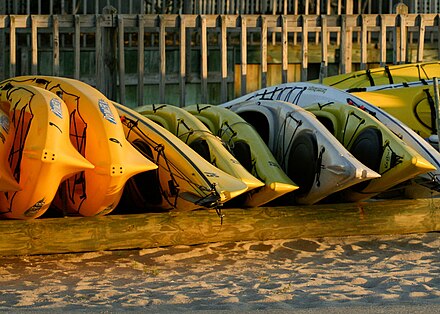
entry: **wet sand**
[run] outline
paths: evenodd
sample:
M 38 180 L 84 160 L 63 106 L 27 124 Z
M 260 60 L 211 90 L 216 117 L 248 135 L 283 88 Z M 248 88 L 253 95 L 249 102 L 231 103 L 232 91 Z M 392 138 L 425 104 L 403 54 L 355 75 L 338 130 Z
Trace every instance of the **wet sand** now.
M 440 311 L 440 233 L 404 235 L 341 237 L 266 241 L 260 242 L 217 243 L 193 246 L 180 246 L 139 250 L 11 257 L 0 258 L 0 311 L 28 311 L 94 311 L 98 312 L 131 311 L 176 312 L 189 311 L 227 311 L 252 312 L 257 311 L 282 313 L 292 310 L 307 313 L 325 311 L 331 313 L 367 312 L 400 313 L 432 313 Z

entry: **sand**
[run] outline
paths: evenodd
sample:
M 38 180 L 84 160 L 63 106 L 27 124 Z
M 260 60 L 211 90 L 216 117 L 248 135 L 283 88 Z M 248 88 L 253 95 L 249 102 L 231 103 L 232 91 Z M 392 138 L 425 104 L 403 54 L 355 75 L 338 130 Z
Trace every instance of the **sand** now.
M 410 305 L 410 312 L 438 312 L 440 308 L 440 233 L 423 234 L 282 240 L 259 242 L 217 243 L 193 246 L 181 246 L 140 250 L 12 257 L 0 257 L 0 311 L 86 311 L 107 312 L 132 311 L 174 312 L 191 311 L 218 311 L 251 312 L 262 310 L 267 312 L 297 310 L 319 312 L 333 308 L 334 313 L 368 310 L 400 313 Z

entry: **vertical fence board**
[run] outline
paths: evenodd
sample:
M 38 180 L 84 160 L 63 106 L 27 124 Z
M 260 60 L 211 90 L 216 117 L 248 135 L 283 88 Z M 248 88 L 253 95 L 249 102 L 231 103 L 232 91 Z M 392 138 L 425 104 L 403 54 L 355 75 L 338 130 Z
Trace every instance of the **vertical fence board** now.
M 418 30 L 419 38 L 417 48 L 417 62 L 421 62 L 423 59 L 424 46 L 425 30 L 425 24 L 424 19 L 422 15 L 419 15 L 418 18 L 419 25 Z
M 74 78 L 79 80 L 80 76 L 80 33 L 81 35 L 80 28 L 80 16 L 75 14 L 74 19 Z M 97 44 L 100 46 L 100 43 Z
M 52 16 L 53 27 L 52 32 L 53 30 L 53 64 L 52 73 L 55 77 L 60 75 L 60 49 L 59 28 L 59 19 L 57 15 Z
M 35 16 L 31 16 L 31 50 L 32 54 L 31 61 L 32 62 L 31 69 L 31 73 L 35 76 L 38 72 L 38 31 L 37 27 L 38 25 L 38 21 L 36 17 Z
M 186 103 L 185 98 L 186 100 L 186 90 L 185 86 L 186 80 L 186 44 L 187 46 L 186 33 L 187 32 L 186 25 L 185 17 L 184 15 L 180 15 L 180 71 L 179 75 L 180 95 L 180 107 L 185 107 Z
M 348 25 L 348 16 L 342 16 L 341 35 L 341 61 L 340 68 L 342 73 L 346 73 L 351 72 L 352 62 L 352 34 L 351 25 Z
M 227 55 L 228 54 L 227 47 L 227 33 L 226 20 L 226 16 L 222 15 L 221 18 L 221 30 L 220 34 L 221 38 L 220 37 L 221 49 L 220 47 L 221 53 L 221 95 L 220 99 L 222 103 L 226 102 L 227 100 L 228 93 L 227 88 L 227 78 L 228 74 Z
M 327 24 L 327 16 L 321 14 L 321 63 L 320 76 L 319 78 L 321 82 L 322 78 L 327 77 L 328 67 L 328 52 L 329 34 Z
M 282 18 L 282 83 L 286 83 L 288 80 L 288 31 L 287 16 L 283 15 Z
M 100 15 L 96 15 L 96 27 L 95 48 L 95 59 L 96 65 L 95 63 L 96 73 L 96 88 L 101 91 L 102 91 L 103 85 L 103 68 L 102 64 L 103 59 L 102 42 L 102 35 L 101 22 L 102 16 Z
M 16 76 L 16 49 L 17 45 L 16 40 L 16 28 L 15 24 L 16 20 L 15 16 L 10 15 L 10 63 L 9 76 L 12 77 Z
M 0 80 L 4 80 L 6 77 L 5 58 L 5 53 L 0 53 Z M 6 25 L 0 25 L 0 47 L 6 47 L 5 29 Z M 0 14 L 2 14 L 2 8 L 0 3 Z M 6 20 L 4 19 L 3 19 L 2 22 Z M 3 50 L 4 52 L 7 50 Z
M 137 42 L 138 48 L 138 69 L 137 71 L 138 75 L 137 102 L 138 106 L 142 106 L 143 104 L 144 92 L 144 23 L 143 16 L 139 14 L 138 19 L 138 44 Z
M 260 42 L 261 49 L 261 88 L 265 88 L 267 85 L 267 20 L 265 16 L 261 16 L 261 44 Z
M 307 81 L 308 75 L 308 31 L 308 20 L 306 15 L 303 15 L 302 18 L 302 39 L 301 37 L 302 43 L 302 48 L 301 52 L 302 58 L 301 56 L 302 61 L 301 80 L 302 81 Z
M 208 53 L 207 44 L 208 46 L 207 37 L 207 25 L 206 16 L 202 15 L 201 17 L 200 15 L 201 21 L 201 99 L 202 103 L 207 103 L 208 95 L 207 79 L 208 77 Z
M 386 24 L 385 20 L 386 20 L 385 16 L 381 14 L 380 17 L 380 28 L 379 41 L 379 45 L 380 53 L 379 51 L 380 57 L 380 66 L 382 67 L 386 65 Z
M 367 47 L 368 49 L 367 42 L 367 32 L 368 18 L 366 15 L 362 15 L 361 35 L 361 49 L 360 54 L 361 52 L 360 59 L 360 69 L 362 70 L 366 69 L 367 61 Z
M 165 86 L 166 64 L 166 43 L 165 41 L 166 33 L 164 17 L 162 14 L 159 18 L 159 42 L 160 64 L 159 87 L 159 101 L 162 103 L 166 102 L 165 101 Z
M 401 22 L 400 33 L 400 38 L 401 38 L 400 42 L 401 46 L 400 55 L 400 63 L 406 63 L 407 57 L 407 34 L 406 19 L 406 15 L 400 15 Z
M 241 39 L 240 43 L 241 59 L 241 63 L 240 67 L 241 71 L 241 95 L 245 95 L 247 92 L 247 59 L 247 23 L 246 18 L 243 14 L 240 18 L 241 20 Z
M 124 46 L 125 48 L 124 39 L 124 20 L 122 16 L 118 15 L 118 49 L 119 69 L 118 68 L 119 75 L 119 101 L 122 105 L 126 103 L 126 99 L 125 76 L 125 53 Z

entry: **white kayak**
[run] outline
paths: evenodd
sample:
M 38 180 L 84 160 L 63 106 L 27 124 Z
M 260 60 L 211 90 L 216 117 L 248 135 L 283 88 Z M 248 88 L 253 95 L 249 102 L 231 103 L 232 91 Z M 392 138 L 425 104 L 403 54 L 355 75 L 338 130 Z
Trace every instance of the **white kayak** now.
M 295 183 L 299 185 L 299 189 L 293 192 L 295 203 L 304 204 L 313 204 L 332 194 L 364 181 L 380 177 L 380 175 L 359 162 L 317 119 L 314 115 L 302 108 L 293 104 L 282 101 L 254 100 L 228 106 L 230 110 L 234 111 L 256 128 L 260 135 L 266 143 L 285 172 Z
M 440 153 L 436 150 L 426 141 L 409 127 L 388 113 L 381 109 L 347 92 L 331 87 L 319 84 L 304 82 L 295 82 L 293 83 L 287 83 L 269 87 L 250 93 L 221 105 L 224 107 L 230 107 L 235 104 L 249 100 L 280 100 L 295 104 L 304 107 L 313 103 L 323 103 L 333 102 L 344 103 L 348 105 L 354 105 L 365 110 L 374 116 L 423 157 L 437 169 L 420 175 L 415 178 L 415 182 L 434 191 L 440 191 Z

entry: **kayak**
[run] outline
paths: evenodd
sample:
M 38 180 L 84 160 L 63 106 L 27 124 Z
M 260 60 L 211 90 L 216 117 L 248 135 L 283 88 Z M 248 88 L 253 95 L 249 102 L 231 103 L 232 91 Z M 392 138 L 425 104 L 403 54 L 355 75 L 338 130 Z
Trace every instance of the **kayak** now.
M 14 130 L 12 128 L 10 120 L 9 115 L 0 109 L 0 170 L 0 192 L 17 191 L 21 189 L 18 183 L 14 177 L 8 161 L 8 157 L 13 143 L 14 134 Z M 3 102 L 1 105 L 5 105 Z
M 156 169 L 157 165 L 146 158 L 141 154 L 126 140 L 122 125 L 117 112 L 113 105 L 104 95 L 94 88 L 80 81 L 66 78 L 45 76 L 24 76 L 6 80 L 1 84 L 26 85 L 32 85 L 43 88 L 60 97 L 67 105 L 66 117 L 70 116 L 70 140 L 74 147 L 95 167 L 79 173 L 69 178 L 60 190 L 53 204 L 55 208 L 67 214 L 87 216 L 103 215 L 112 212 L 119 202 L 122 195 L 124 186 L 127 180 L 134 175 L 142 172 Z
M 7 161 L 15 179 L 19 184 L 21 190 L 10 192 L 0 192 L 0 213 L 3 218 L 24 219 L 37 218 L 45 213 L 53 201 L 59 187 L 66 179 L 79 172 L 95 167 L 88 161 L 74 148 L 69 139 L 69 115 L 66 104 L 56 95 L 43 89 L 32 86 L 15 86 L 9 83 L 0 83 L 0 100 L 2 107 L 7 108 L 11 122 L 10 131 L 13 136 L 12 144 L 7 154 L 3 156 Z
M 436 111 L 434 101 L 434 87 L 431 85 L 424 85 L 414 86 L 408 87 L 382 89 L 373 91 L 357 92 L 353 92 L 352 94 L 382 109 L 391 115 L 395 117 L 404 123 L 422 137 L 426 139 L 434 134 L 437 135 L 436 124 Z
M 379 178 L 364 182 L 341 191 L 339 196 L 342 201 L 356 202 L 366 200 L 383 192 L 422 173 L 435 170 L 435 167 L 393 133 L 379 121 L 365 111 L 354 106 L 348 106 L 342 103 L 335 103 L 331 102 L 324 104 L 311 104 L 304 108 L 316 115 L 319 121 L 324 124 L 339 141 L 362 163 L 381 175 Z
M 436 150 L 424 139 L 409 127 L 387 112 L 360 98 L 339 89 L 328 86 L 306 82 L 296 82 L 294 83 L 287 83 L 269 87 L 256 91 L 220 105 L 224 107 L 229 107 L 235 104 L 248 100 L 280 100 L 295 104 L 302 107 L 315 103 L 320 103 L 322 104 L 332 102 L 343 103 L 347 105 L 353 105 L 366 111 L 372 115 L 399 137 L 409 146 L 416 151 L 431 164 L 437 169 L 421 174 L 414 178 L 414 182 L 427 188 L 433 191 L 440 191 L 440 153 Z
M 268 100 L 253 100 L 245 102 L 237 103 L 227 107 L 235 112 L 254 127 L 268 146 L 283 169 L 293 182 L 297 183 L 300 188 L 293 192 L 293 202 L 301 204 L 313 204 L 327 197 L 332 194 L 364 181 L 380 177 L 380 175 L 357 160 L 330 132 L 313 114 L 300 107 L 288 102 Z
M 212 208 L 219 209 L 225 203 L 246 192 L 248 188 L 244 182 L 222 171 L 207 161 L 172 133 L 139 113 L 127 107 L 117 103 L 113 103 L 122 119 L 123 129 L 127 139 L 131 143 L 150 160 L 154 160 L 159 168 L 151 174 L 145 173 L 136 175 L 130 181 L 126 190 L 133 202 L 140 209 L 144 207 L 165 210 L 187 211 L 203 208 Z
M 244 182 L 247 186 L 249 191 L 263 186 L 264 184 L 256 178 L 242 165 L 238 161 L 223 144 L 219 137 L 215 136 L 204 124 L 191 114 L 184 109 L 170 105 L 145 105 L 140 107 L 136 107 L 135 110 L 166 129 L 176 136 L 195 151 L 206 160 L 221 170 L 235 177 Z
M 440 72 L 440 61 L 429 62 L 425 62 L 406 64 L 394 65 L 352 72 L 328 77 L 323 79 L 321 84 L 330 86 L 341 89 L 345 89 L 362 87 L 411 82 L 415 81 L 428 80 L 438 76 Z M 312 80 L 311 83 L 319 83 L 319 80 Z
M 185 107 L 183 108 L 196 117 L 206 125 L 212 133 L 218 136 L 227 146 L 240 163 L 251 173 L 260 180 L 264 182 L 265 185 L 246 194 L 245 206 L 255 207 L 263 205 L 299 188 L 285 173 L 269 149 L 253 126 L 247 122 L 237 114 L 230 110 L 217 106 L 199 104 Z

